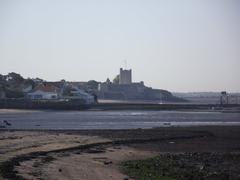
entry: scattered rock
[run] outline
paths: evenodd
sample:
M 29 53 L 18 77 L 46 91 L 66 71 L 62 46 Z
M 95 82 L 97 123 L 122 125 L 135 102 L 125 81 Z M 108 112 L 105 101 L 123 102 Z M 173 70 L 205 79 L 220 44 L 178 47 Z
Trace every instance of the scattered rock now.
M 86 152 L 92 154 L 97 153 L 104 153 L 105 151 L 105 150 L 91 149 Z
M 2 121 L 8 126 L 11 126 L 11 122 L 10 124 L 7 120 Z
M 112 161 L 104 161 L 104 164 L 107 165 L 112 164 Z
M 117 150 L 122 149 L 120 146 L 115 146 L 112 148 L 117 149 L 119 149 Z
M 239 177 L 240 167 L 238 162 L 240 162 L 240 153 L 230 154 L 214 153 L 202 153 L 196 152 L 198 153 L 191 153 L 169 154 L 162 154 L 157 157 L 151 159 L 143 160 L 135 160 L 126 162 L 124 166 L 126 170 L 126 174 L 131 173 L 142 175 L 135 178 L 145 176 L 143 179 L 153 179 L 156 177 L 160 177 L 165 176 L 180 180 L 191 179 L 193 180 L 196 179 L 202 180 L 207 179 L 217 180 L 234 179 L 240 179 Z M 231 166 L 231 171 L 229 171 L 229 166 Z M 142 174 L 143 170 L 146 173 Z
M 171 126 L 171 125 L 170 121 L 169 123 L 167 122 L 162 124 L 165 126 Z

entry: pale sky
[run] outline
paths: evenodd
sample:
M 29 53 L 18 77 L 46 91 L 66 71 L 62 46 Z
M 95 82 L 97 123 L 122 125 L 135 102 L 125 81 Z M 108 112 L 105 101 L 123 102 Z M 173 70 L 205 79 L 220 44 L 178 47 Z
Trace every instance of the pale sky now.
M 108 76 L 111 80 L 119 72 L 119 68 L 124 66 L 124 60 L 127 59 L 127 67 L 133 69 L 133 81 L 144 81 L 146 85 L 156 88 L 166 89 L 175 92 L 212 91 L 221 91 L 240 92 L 240 0 L 235 0 L 0 0 L 0 74 L 6 74 L 10 72 L 16 72 L 21 74 L 25 77 L 38 77 L 48 80 L 54 80 L 85 81 L 93 79 L 104 82 Z

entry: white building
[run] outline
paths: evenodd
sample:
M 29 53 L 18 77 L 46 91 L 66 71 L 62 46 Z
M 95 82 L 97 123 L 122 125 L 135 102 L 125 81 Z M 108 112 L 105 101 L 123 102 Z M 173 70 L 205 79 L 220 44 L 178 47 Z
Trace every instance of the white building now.
M 69 98 L 74 99 L 83 99 L 86 103 L 87 104 L 94 104 L 95 102 L 94 96 L 91 95 L 78 88 L 75 88 L 75 90 L 72 90 L 71 93 L 72 97 L 71 95 Z
M 51 85 L 45 85 L 41 84 L 38 86 L 28 93 L 27 92 L 27 97 L 31 99 L 48 99 L 46 100 L 53 99 L 57 99 L 58 97 L 58 91 L 57 93 L 58 89 L 55 86 Z

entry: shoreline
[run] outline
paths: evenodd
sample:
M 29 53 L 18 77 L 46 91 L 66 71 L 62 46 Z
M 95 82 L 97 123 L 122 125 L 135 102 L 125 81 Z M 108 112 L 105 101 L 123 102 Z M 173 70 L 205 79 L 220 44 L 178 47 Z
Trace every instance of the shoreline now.
M 1 142 L 0 145 L 1 149 L 0 156 L 0 169 L 1 175 L 7 178 L 26 178 L 24 179 L 39 178 L 46 176 L 50 179 L 54 176 L 61 178 L 75 179 L 80 176 L 90 180 L 94 179 L 108 179 L 110 175 L 116 179 L 122 179 L 125 177 L 131 178 L 121 172 L 121 164 L 125 161 L 152 158 L 159 155 L 168 153 L 173 154 L 198 152 L 200 155 L 205 152 L 219 154 L 240 153 L 240 126 L 229 127 L 215 126 L 207 127 L 175 127 L 148 129 L 114 130 L 60 130 L 26 131 L 20 130 L 0 131 Z M 89 168 L 94 170 L 94 172 L 89 171 Z M 99 173 L 103 175 L 98 178 Z M 83 166 L 86 163 L 88 167 Z M 77 168 L 82 166 L 82 169 Z
M 69 103 L 63 104 L 66 102 L 58 102 L 61 104 L 57 104 L 53 102 L 43 102 L 39 103 L 35 102 L 20 102 L 12 100 L 11 99 L 9 103 L 3 101 L 2 103 L 0 100 L 0 109 L 12 109 L 35 110 L 57 110 L 55 111 L 64 110 L 69 111 L 73 110 L 84 111 L 106 111 L 119 110 L 117 111 L 126 110 L 146 110 L 144 111 L 151 110 L 157 111 L 162 110 L 178 110 L 183 111 L 188 110 L 211 111 L 240 112 L 240 104 L 226 104 L 222 105 L 218 104 L 209 104 L 187 103 L 166 103 L 162 104 L 156 103 L 135 103 L 131 102 L 111 103 L 84 104 L 71 103 L 70 105 Z

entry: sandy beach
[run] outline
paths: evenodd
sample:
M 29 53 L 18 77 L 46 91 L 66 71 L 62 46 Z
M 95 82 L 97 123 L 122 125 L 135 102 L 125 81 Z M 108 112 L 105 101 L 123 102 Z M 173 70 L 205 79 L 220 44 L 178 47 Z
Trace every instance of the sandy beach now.
M 120 180 L 126 178 L 135 180 L 122 170 L 122 163 L 131 160 L 147 159 L 166 154 L 174 155 L 188 153 L 202 153 L 219 154 L 234 154 L 238 158 L 240 150 L 240 127 L 212 127 L 179 127 L 147 129 L 125 130 L 102 130 L 50 131 L 0 131 L 0 170 L 2 179 L 84 179 L 88 180 L 101 179 L 113 179 Z M 239 173 L 237 168 L 240 163 L 232 163 L 232 167 L 236 166 L 235 171 Z M 218 168 L 225 164 L 221 163 Z

